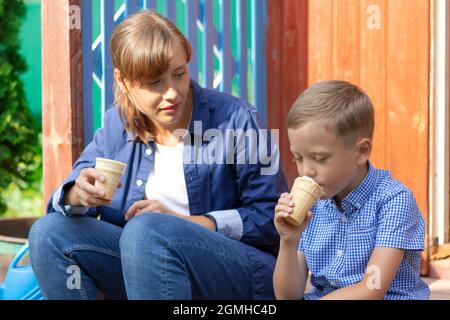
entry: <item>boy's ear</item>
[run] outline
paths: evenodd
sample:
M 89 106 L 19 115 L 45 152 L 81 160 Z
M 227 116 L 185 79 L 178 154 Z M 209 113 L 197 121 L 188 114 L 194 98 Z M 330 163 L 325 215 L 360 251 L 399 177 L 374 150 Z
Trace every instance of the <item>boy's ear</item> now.
M 358 158 L 358 164 L 362 165 L 366 163 L 369 159 L 371 154 L 372 148 L 372 140 L 368 138 L 363 138 L 358 141 L 356 145 L 356 150 Z

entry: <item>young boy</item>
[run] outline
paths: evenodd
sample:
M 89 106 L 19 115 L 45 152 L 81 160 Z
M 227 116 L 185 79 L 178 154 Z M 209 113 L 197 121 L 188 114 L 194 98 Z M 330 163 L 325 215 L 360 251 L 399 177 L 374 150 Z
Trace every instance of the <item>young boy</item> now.
M 356 86 L 344 81 L 323 81 L 315 84 L 302 93 L 292 107 L 287 118 L 288 133 L 291 151 L 294 156 L 299 175 L 313 178 L 323 189 L 324 195 L 309 212 L 304 222 L 298 227 L 289 224 L 284 218 L 293 212 L 294 205 L 292 195 L 288 193 L 282 194 L 275 209 L 275 224 L 281 238 L 280 249 L 274 274 L 275 296 L 279 299 L 429 299 L 429 287 L 420 279 L 419 270 L 421 252 L 424 248 L 424 221 L 411 191 L 398 181 L 392 179 L 389 172 L 375 168 L 369 163 L 374 127 L 374 111 L 370 98 Z M 304 294 L 309 270 L 311 274 L 312 291 Z

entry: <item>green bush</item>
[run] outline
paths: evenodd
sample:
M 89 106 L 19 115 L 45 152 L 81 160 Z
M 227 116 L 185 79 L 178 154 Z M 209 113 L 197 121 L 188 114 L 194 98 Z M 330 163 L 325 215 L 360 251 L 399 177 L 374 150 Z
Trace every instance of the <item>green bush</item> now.
M 4 214 L 7 210 L 5 195 L 6 191 L 10 185 L 15 185 L 21 190 L 33 189 L 38 190 L 42 174 L 41 158 L 41 144 L 39 140 L 39 127 L 27 107 L 26 97 L 20 75 L 26 71 L 26 63 L 19 53 L 19 33 L 22 20 L 27 12 L 23 0 L 0 0 L 0 215 Z

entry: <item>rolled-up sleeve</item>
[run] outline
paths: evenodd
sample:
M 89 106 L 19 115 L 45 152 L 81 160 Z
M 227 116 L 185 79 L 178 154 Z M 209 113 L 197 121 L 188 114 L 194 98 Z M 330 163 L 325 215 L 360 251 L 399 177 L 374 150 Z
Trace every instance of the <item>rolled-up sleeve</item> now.
M 99 128 L 96 132 L 92 141 L 84 150 L 77 161 L 75 162 L 69 175 L 58 188 L 54 191 L 49 200 L 47 207 L 47 213 L 55 211 L 67 215 L 69 214 L 65 209 L 63 203 L 64 193 L 68 187 L 72 186 L 79 175 L 82 169 L 95 166 L 95 157 L 102 157 L 104 153 L 103 149 L 105 145 L 104 128 Z M 85 214 L 90 210 L 86 208 L 73 208 L 71 211 L 72 214 Z M 105 123 L 107 123 L 106 117 L 109 115 L 106 112 L 105 117 Z
M 213 211 L 208 213 L 208 215 L 213 217 L 216 223 L 217 231 L 222 234 L 232 239 L 240 240 L 243 234 L 243 222 L 238 210 L 232 209 L 234 210 L 227 210 Z
M 60 186 L 54 193 L 52 197 L 50 209 L 51 208 L 54 210 L 52 211 L 58 212 L 64 214 L 66 214 L 64 210 L 62 202 L 63 198 L 62 192 L 63 190 L 63 186 Z

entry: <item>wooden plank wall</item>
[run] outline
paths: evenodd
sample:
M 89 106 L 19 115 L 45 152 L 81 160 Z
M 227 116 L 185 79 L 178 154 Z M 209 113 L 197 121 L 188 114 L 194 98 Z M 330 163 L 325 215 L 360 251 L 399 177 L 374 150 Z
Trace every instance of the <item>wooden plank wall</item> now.
M 44 204 L 45 206 L 51 194 L 61 183 L 71 170 L 73 162 L 78 158 L 83 147 L 83 127 L 82 62 L 81 39 L 81 29 L 77 28 L 77 8 L 81 8 L 81 0 L 53 0 L 51 1 L 42 1 L 42 62 L 43 136 L 43 156 Z M 75 11 L 69 9 L 71 5 L 77 7 L 72 7 Z
M 267 106 L 267 122 L 269 127 L 280 130 L 279 135 L 280 139 L 281 163 L 291 186 L 298 173 L 289 150 L 289 145 L 285 123 L 285 119 L 290 107 L 297 97 L 308 85 L 308 35 L 308 2 L 292 0 L 268 0 L 267 6 L 268 24 L 266 39 L 266 44 Z
M 376 126 L 372 161 L 375 166 L 390 170 L 395 178 L 399 179 L 413 191 L 428 227 L 429 108 L 430 2 L 425 0 L 268 0 L 267 65 L 268 121 L 270 128 L 280 128 L 285 131 L 284 120 L 291 104 L 306 86 L 325 79 L 340 79 L 352 82 L 362 87 L 373 100 L 376 114 Z M 291 183 L 296 174 L 294 163 L 292 162 L 285 133 L 281 132 L 282 164 Z

